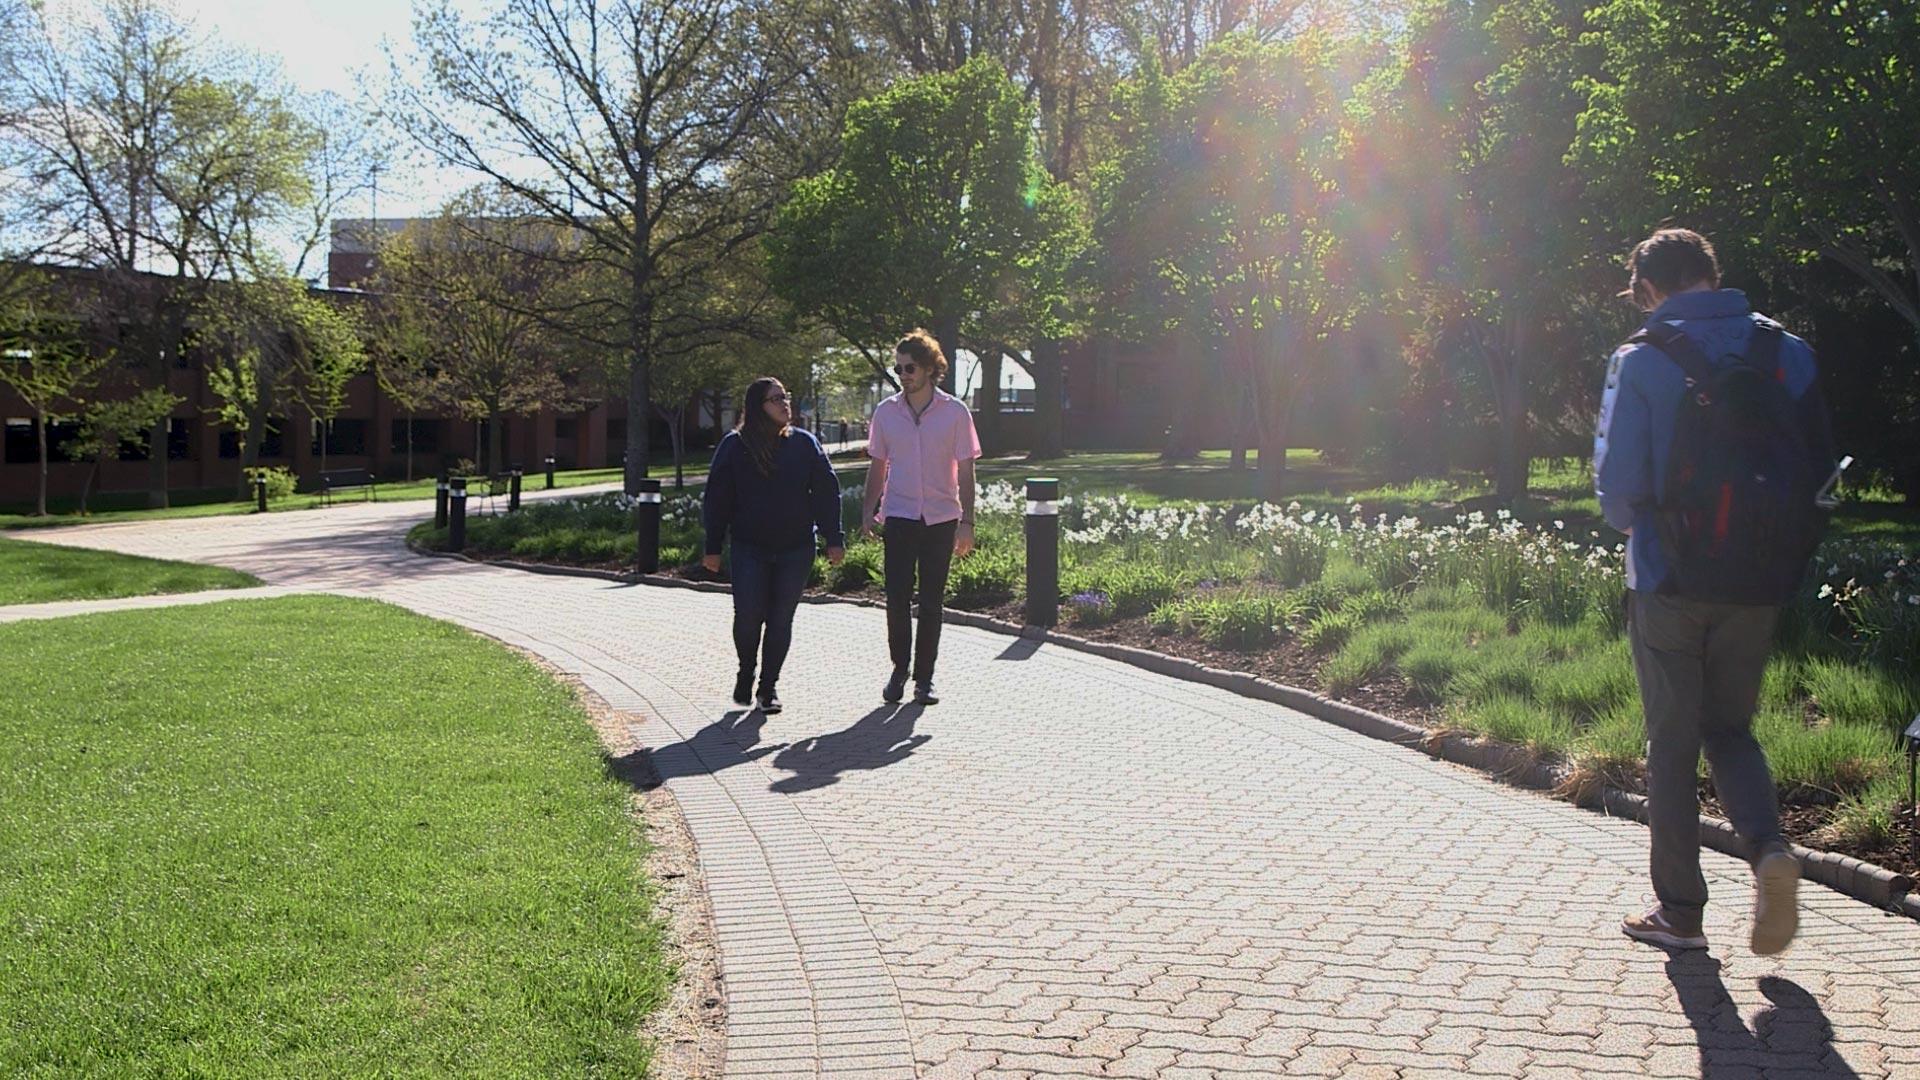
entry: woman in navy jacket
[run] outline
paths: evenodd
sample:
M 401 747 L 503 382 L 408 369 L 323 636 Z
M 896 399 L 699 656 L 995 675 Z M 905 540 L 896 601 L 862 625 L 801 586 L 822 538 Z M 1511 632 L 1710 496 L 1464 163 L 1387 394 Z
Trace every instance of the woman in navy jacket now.
M 792 410 L 789 396 L 779 380 L 763 376 L 749 385 L 735 430 L 727 434 L 716 448 L 703 498 L 705 537 L 704 567 L 717 573 L 724 541 L 732 534 L 730 567 L 734 605 L 733 630 L 739 666 L 733 697 L 741 705 L 754 700 L 764 713 L 782 710 L 775 688 L 791 641 L 793 619 L 815 556 L 816 533 L 825 539 L 829 561 L 838 566 L 844 554 L 838 480 L 823 449 L 811 433 L 791 426 Z M 761 661 L 758 693 L 753 693 L 756 653 Z

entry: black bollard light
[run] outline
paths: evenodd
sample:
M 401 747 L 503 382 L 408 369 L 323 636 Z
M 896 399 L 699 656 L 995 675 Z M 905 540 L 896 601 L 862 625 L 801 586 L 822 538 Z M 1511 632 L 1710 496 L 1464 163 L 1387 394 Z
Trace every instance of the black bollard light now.
M 522 473 L 518 468 L 510 472 L 509 513 L 519 510 L 520 506 L 522 483 Z
M 267 512 L 268 506 L 268 490 L 267 481 L 264 476 L 257 476 L 254 481 L 257 512 Z
M 554 456 L 549 455 L 545 459 L 545 489 L 550 490 L 554 488 L 555 484 L 555 470 L 556 460 Z
M 1057 625 L 1059 593 L 1059 481 L 1055 478 L 1029 478 L 1026 483 L 1027 503 L 1025 521 L 1026 558 L 1026 600 L 1025 621 L 1030 626 L 1052 627 Z
M 1920 862 L 1920 714 L 1917 714 L 1904 732 L 1909 768 L 1909 825 L 1911 858 Z
M 642 478 L 637 481 L 638 489 L 635 495 L 638 536 L 637 553 L 637 568 L 640 573 L 656 573 L 659 568 L 659 542 L 661 515 L 661 483 L 658 479 Z
M 458 553 L 464 550 L 466 527 L 467 480 L 463 478 L 455 478 L 449 481 L 448 498 L 449 502 L 448 541 L 448 550 Z
M 449 481 L 447 475 L 443 472 L 437 480 L 435 494 L 435 527 L 445 529 L 448 525 Z

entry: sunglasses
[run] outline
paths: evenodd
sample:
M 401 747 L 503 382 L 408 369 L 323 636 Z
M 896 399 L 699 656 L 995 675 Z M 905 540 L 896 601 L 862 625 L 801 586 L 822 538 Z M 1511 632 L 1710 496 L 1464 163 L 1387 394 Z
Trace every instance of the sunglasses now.
M 898 375 L 905 376 L 914 374 L 918 369 L 917 365 L 910 363 L 894 365 L 893 370 Z

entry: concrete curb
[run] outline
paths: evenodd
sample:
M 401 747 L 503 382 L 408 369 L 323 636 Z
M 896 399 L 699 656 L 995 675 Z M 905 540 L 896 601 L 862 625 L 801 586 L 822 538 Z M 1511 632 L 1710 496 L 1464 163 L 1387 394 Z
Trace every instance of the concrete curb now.
M 1300 711 L 1367 737 L 1421 750 L 1433 757 L 1475 769 L 1516 787 L 1565 794 L 1572 774 L 1568 768 L 1535 759 L 1522 748 L 1448 732 L 1437 732 L 1303 689 L 1245 673 L 1209 667 L 1198 662 L 1130 646 L 1098 642 L 1041 627 L 1025 626 L 978 613 L 943 608 L 943 622 L 1049 643 Z M 1801 861 L 1805 878 L 1881 909 L 1920 920 L 1920 895 L 1913 895 L 1913 878 L 1848 856 L 1795 846 L 1791 849 Z M 503 560 L 485 560 L 422 548 L 408 540 L 407 547 L 422 555 L 458 559 L 522 571 L 718 593 L 731 592 L 725 583 L 688 580 L 660 574 L 639 574 Z M 1647 798 L 1606 784 L 1585 798 L 1568 799 L 1581 807 L 1646 824 Z M 1743 860 L 1751 857 L 1746 845 L 1727 822 L 1701 814 L 1699 822 L 1702 845 Z M 812 592 L 802 597 L 804 603 L 884 607 L 881 601 Z

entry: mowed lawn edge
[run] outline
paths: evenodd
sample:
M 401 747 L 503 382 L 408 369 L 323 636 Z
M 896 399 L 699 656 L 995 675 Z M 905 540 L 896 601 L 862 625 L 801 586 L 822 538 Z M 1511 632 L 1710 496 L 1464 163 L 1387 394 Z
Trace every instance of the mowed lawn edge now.
M 255 577 L 230 569 L 35 542 L 13 540 L 0 536 L 0 605 L 12 605 L 114 598 L 247 587 L 261 584 Z
M 651 1057 L 638 1028 L 671 990 L 672 974 L 642 869 L 645 847 L 628 786 L 612 776 L 589 721 L 568 690 L 521 657 L 459 628 L 369 600 L 301 597 L 110 613 L 0 627 L 0 805 L 0 1027 L 0 1075 L 643 1075 Z

